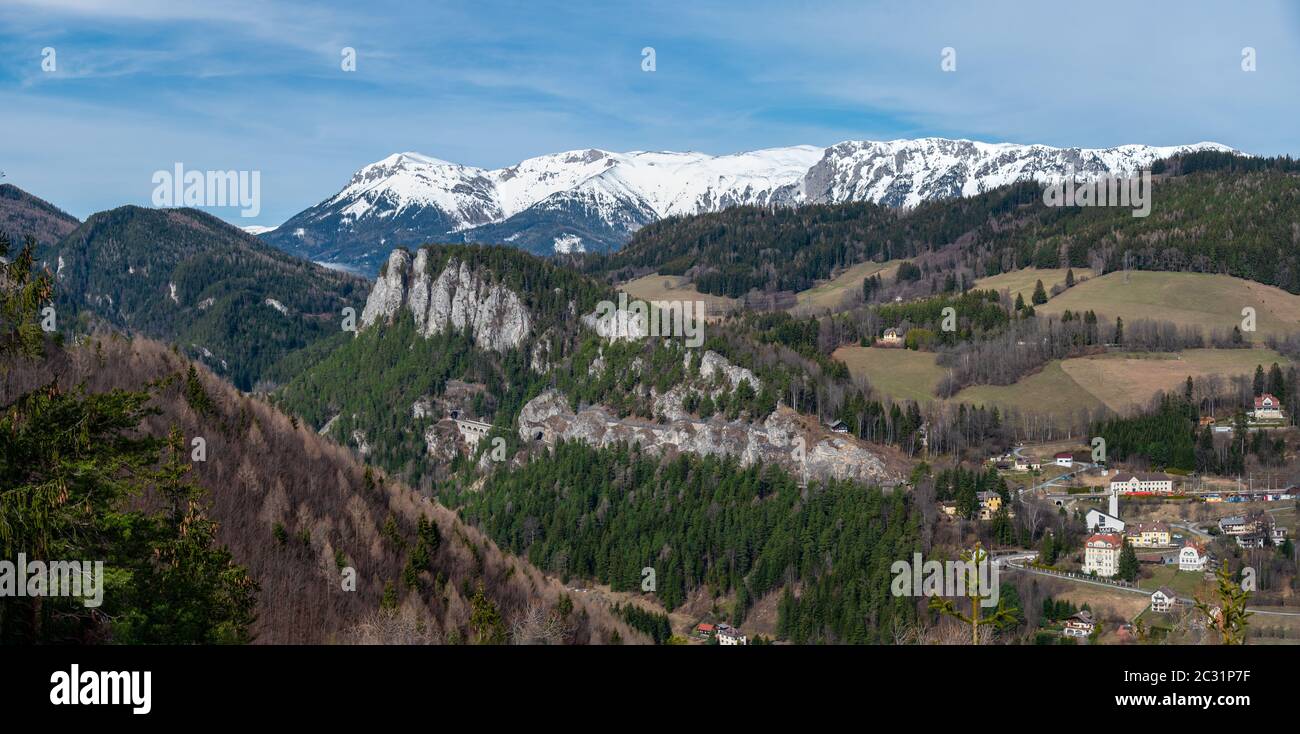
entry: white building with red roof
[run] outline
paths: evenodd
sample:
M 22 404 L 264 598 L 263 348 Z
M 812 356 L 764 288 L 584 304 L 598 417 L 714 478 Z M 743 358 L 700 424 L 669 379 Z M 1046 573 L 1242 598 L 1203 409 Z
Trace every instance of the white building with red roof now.
M 1180 571 L 1204 571 L 1208 559 L 1201 545 L 1191 540 L 1187 540 L 1179 551 L 1178 562 Z
M 1089 537 L 1085 544 L 1085 552 L 1083 568 L 1083 573 L 1094 573 L 1098 576 L 1105 577 L 1111 577 L 1117 574 L 1120 554 L 1123 546 L 1123 537 L 1117 534 L 1098 533 Z
M 1265 420 L 1269 421 L 1284 420 L 1284 416 L 1280 400 L 1270 393 L 1264 393 L 1254 398 L 1254 410 L 1252 416 L 1254 420 L 1261 421 Z

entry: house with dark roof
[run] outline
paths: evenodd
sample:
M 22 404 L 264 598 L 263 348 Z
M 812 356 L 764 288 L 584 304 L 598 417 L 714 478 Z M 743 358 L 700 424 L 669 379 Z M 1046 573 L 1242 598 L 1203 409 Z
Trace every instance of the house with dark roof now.
M 1087 610 L 1083 610 L 1065 620 L 1062 632 L 1063 636 L 1074 637 L 1088 637 L 1093 633 L 1096 627 L 1096 623 L 1092 616 L 1091 612 Z
M 1164 613 L 1169 612 L 1177 601 L 1175 593 L 1168 586 L 1162 586 L 1151 594 L 1151 609 L 1153 612 Z

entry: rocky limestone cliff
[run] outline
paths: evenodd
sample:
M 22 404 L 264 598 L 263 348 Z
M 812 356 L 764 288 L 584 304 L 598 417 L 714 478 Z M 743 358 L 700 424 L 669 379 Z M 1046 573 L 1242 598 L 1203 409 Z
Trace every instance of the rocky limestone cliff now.
M 817 438 L 806 431 L 798 414 L 787 408 L 778 408 L 761 424 L 713 419 L 706 421 L 687 418 L 673 419 L 667 425 L 618 418 L 602 406 L 593 406 L 574 412 L 561 392 L 549 389 L 525 405 L 519 417 L 519 434 L 522 440 L 553 444 L 559 440 L 578 440 L 597 447 L 639 442 L 646 451 L 663 455 L 684 451 L 702 455 L 724 455 L 737 457 L 744 466 L 759 462 L 779 464 L 800 477 L 806 471 L 809 479 L 849 479 L 876 484 L 896 484 L 901 480 L 879 457 L 851 440 L 838 437 Z
M 430 272 L 429 253 L 422 248 L 413 258 L 407 250 L 397 249 L 390 254 L 386 268 L 377 279 L 362 313 L 362 326 L 367 327 L 381 320 L 392 321 L 404 307 L 411 312 L 419 333 L 429 336 L 452 329 L 469 331 L 479 348 L 501 352 L 520 347 L 532 331 L 532 317 L 518 295 L 499 283 L 495 283 L 457 258 L 451 258 L 437 276 Z
M 762 390 L 762 383 L 750 370 L 733 364 L 723 356 L 711 350 L 706 350 L 700 359 L 699 370 L 699 379 L 693 383 L 680 383 L 660 395 L 652 388 L 655 415 L 661 415 L 671 421 L 690 420 L 691 416 L 684 406 L 684 400 L 688 392 L 692 391 L 703 394 L 715 399 L 725 390 L 733 390 L 746 381 L 755 392 Z M 726 385 L 714 387 L 715 376 L 720 374 L 725 377 Z M 689 367 L 690 354 L 686 358 L 686 363 Z

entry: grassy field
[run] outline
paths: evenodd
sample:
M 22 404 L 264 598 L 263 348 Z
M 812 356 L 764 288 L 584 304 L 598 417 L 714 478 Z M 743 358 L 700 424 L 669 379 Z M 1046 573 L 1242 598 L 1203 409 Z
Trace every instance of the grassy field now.
M 893 398 L 923 402 L 935 399 L 934 388 L 946 372 L 934 362 L 934 354 L 904 349 L 896 349 L 852 346 L 838 348 L 832 356 L 846 364 L 854 376 L 865 376 L 876 390 Z
M 983 290 L 1009 291 L 1013 303 L 1018 292 L 1022 294 L 1025 302 L 1030 303 L 1036 282 L 1041 279 L 1046 290 L 1050 293 L 1052 287 L 1057 284 L 1065 284 L 1067 269 L 1048 269 L 1026 268 L 976 280 L 975 288 Z M 1093 271 L 1086 268 L 1074 269 L 1076 282 L 1093 276 Z
M 838 310 L 846 294 L 852 292 L 860 292 L 862 282 L 866 277 L 879 273 L 884 280 L 890 281 L 902 260 L 892 260 L 883 263 L 869 262 L 860 263 L 849 268 L 834 278 L 797 294 L 797 304 L 790 309 L 791 313 L 799 316 Z
M 1041 370 L 1022 379 L 1014 385 L 1005 386 L 977 385 L 965 388 L 954 397 L 955 402 L 979 405 L 994 405 L 1004 408 L 1013 408 L 1021 412 L 1060 416 L 1069 416 L 1079 411 L 1100 407 L 1101 401 L 1094 395 L 1079 385 L 1063 370 L 1061 361 L 1052 361 Z
M 1094 278 L 1067 291 L 1035 309 L 1039 314 L 1059 314 L 1065 310 L 1081 311 L 1093 309 L 1103 320 L 1113 322 L 1118 315 L 1128 322 L 1145 318 L 1199 326 L 1207 330 L 1232 328 L 1241 324 L 1243 307 L 1256 308 L 1257 332 L 1245 334 L 1252 340 L 1261 342 L 1266 335 L 1300 331 L 1300 297 L 1276 288 L 1228 276 L 1190 273 L 1132 271 L 1127 274 L 1116 272 Z
M 1060 582 L 1064 590 L 1052 592 L 1052 596 L 1059 601 L 1069 601 L 1080 607 L 1087 602 L 1094 613 L 1103 616 L 1115 615 L 1127 619 L 1132 619 L 1149 606 L 1149 597 L 1130 592 L 1109 589 L 1099 586 L 1064 580 Z M 1038 575 L 1037 579 L 1044 578 Z
M 1121 413 L 1146 404 L 1158 390 L 1179 390 L 1187 376 L 1222 375 L 1225 379 L 1234 374 L 1252 374 L 1256 365 L 1289 364 L 1285 358 L 1270 349 L 1257 348 L 1234 350 L 1199 349 L 1176 353 L 1113 353 L 1051 362 L 1038 371 L 1009 386 L 977 385 L 965 388 L 951 400 L 955 402 L 1015 409 L 1021 412 L 1065 417 L 1104 406 Z M 897 400 L 935 401 L 934 390 L 945 371 L 935 363 L 933 353 L 856 346 L 837 349 L 833 356 L 846 364 L 854 375 L 865 376 L 875 389 Z
M 1179 571 L 1176 565 L 1164 565 L 1152 568 L 1154 574 L 1149 578 L 1139 578 L 1138 583 L 1139 588 L 1154 591 L 1162 586 L 1168 586 L 1178 597 L 1189 599 L 1193 598 L 1198 594 L 1205 598 L 1210 590 L 1210 586 L 1206 584 L 1204 573 Z
M 1080 387 L 1103 402 L 1111 409 L 1121 413 L 1146 404 L 1156 391 L 1178 391 L 1188 376 L 1196 378 L 1216 374 L 1226 378 L 1239 374 L 1252 375 L 1257 365 L 1263 365 L 1266 370 L 1274 361 L 1285 368 L 1289 360 L 1272 350 L 1260 348 L 1229 350 L 1207 349 L 1186 350 L 1180 353 L 1150 353 L 1138 355 L 1115 353 L 1065 360 L 1061 365 L 1062 370 Z
M 832 355 L 848 366 L 852 374 L 865 376 L 876 390 L 895 399 L 923 402 L 935 400 L 934 389 L 945 374 L 944 369 L 935 364 L 934 354 L 909 350 L 854 346 L 840 348 Z M 994 405 L 1042 414 L 1070 414 L 1079 409 L 1099 406 L 1100 402 L 1063 372 L 1059 362 L 1052 362 L 1043 369 L 1012 386 L 971 386 L 959 392 L 954 401 L 980 405 Z
M 623 284 L 618 288 L 627 293 L 630 297 L 646 301 L 663 301 L 680 300 L 703 301 L 709 304 L 710 314 L 717 315 L 738 308 L 740 304 L 738 299 L 701 293 L 683 277 L 677 276 L 650 274 Z M 719 314 L 713 314 L 716 308 Z

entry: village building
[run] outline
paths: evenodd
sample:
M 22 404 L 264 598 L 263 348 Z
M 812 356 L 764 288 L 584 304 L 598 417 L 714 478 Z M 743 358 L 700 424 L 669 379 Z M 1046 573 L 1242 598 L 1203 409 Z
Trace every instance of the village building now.
M 1244 515 L 1235 515 L 1222 518 L 1217 522 L 1221 533 L 1232 536 L 1248 534 L 1252 528 Z
M 1118 493 L 1113 491 L 1109 498 L 1108 513 L 1098 509 L 1090 509 L 1085 515 L 1085 525 L 1090 532 L 1099 533 L 1121 534 L 1125 532 L 1126 524 L 1120 517 Z
M 1234 537 L 1240 547 L 1248 549 L 1264 548 L 1271 544 L 1280 545 L 1286 541 L 1287 529 L 1276 523 L 1272 515 L 1266 512 L 1254 512 L 1247 515 L 1235 515 L 1220 519 L 1218 525 L 1223 534 Z
M 743 634 L 740 630 L 725 623 L 720 623 L 717 627 L 716 638 L 720 645 L 747 645 L 748 641 L 747 636 Z
M 1088 530 L 1095 533 L 1112 533 L 1117 534 L 1125 532 L 1126 523 L 1118 517 L 1094 508 L 1089 510 L 1085 516 L 1085 523 Z
M 1096 627 L 1096 623 L 1092 617 L 1091 612 L 1087 610 L 1083 610 L 1065 620 L 1062 635 L 1069 637 L 1080 637 L 1085 638 L 1091 635 L 1094 631 Z
M 981 520 L 989 520 L 1001 509 L 1003 502 L 1001 495 L 995 492 L 983 491 L 976 494 L 980 507 L 980 511 L 979 515 Z
M 1140 522 L 1129 526 L 1125 532 L 1126 537 L 1132 546 L 1145 548 L 1162 547 L 1171 545 L 1171 533 L 1168 524 L 1157 522 Z
M 1054 455 L 1054 460 L 1056 465 L 1066 467 L 1072 467 L 1074 460 L 1074 455 L 1070 452 L 1059 452 Z
M 1162 586 L 1151 594 L 1151 610 L 1154 612 L 1164 613 L 1169 612 L 1177 600 L 1173 591 L 1166 586 Z
M 904 339 L 899 330 L 893 327 L 885 329 L 882 337 L 877 341 L 878 345 L 882 346 L 897 347 L 903 345 Z
M 1165 474 L 1140 472 L 1129 472 L 1127 473 L 1118 473 L 1110 480 L 1110 488 L 1112 492 L 1118 492 L 1130 494 L 1141 493 L 1172 494 L 1173 490 L 1173 479 Z
M 1284 420 L 1284 415 L 1281 409 L 1281 403 L 1278 398 L 1268 393 L 1264 393 L 1254 398 L 1254 409 L 1252 413 L 1252 418 L 1257 421 L 1279 421 Z
M 1279 546 L 1286 542 L 1287 536 L 1287 528 L 1273 523 L 1271 516 L 1266 523 L 1260 523 L 1257 529 L 1249 533 L 1236 535 L 1236 540 L 1239 546 L 1245 549 L 1258 549 L 1270 546 Z
M 1098 576 L 1110 578 L 1118 572 L 1119 557 L 1123 544 L 1121 535 L 1097 533 L 1089 537 L 1085 544 L 1085 558 L 1082 571 L 1086 574 L 1094 573 Z
M 1179 551 L 1178 560 L 1179 570 L 1184 571 L 1195 572 L 1204 571 L 1208 559 L 1204 552 L 1203 547 L 1193 541 L 1187 540 Z

